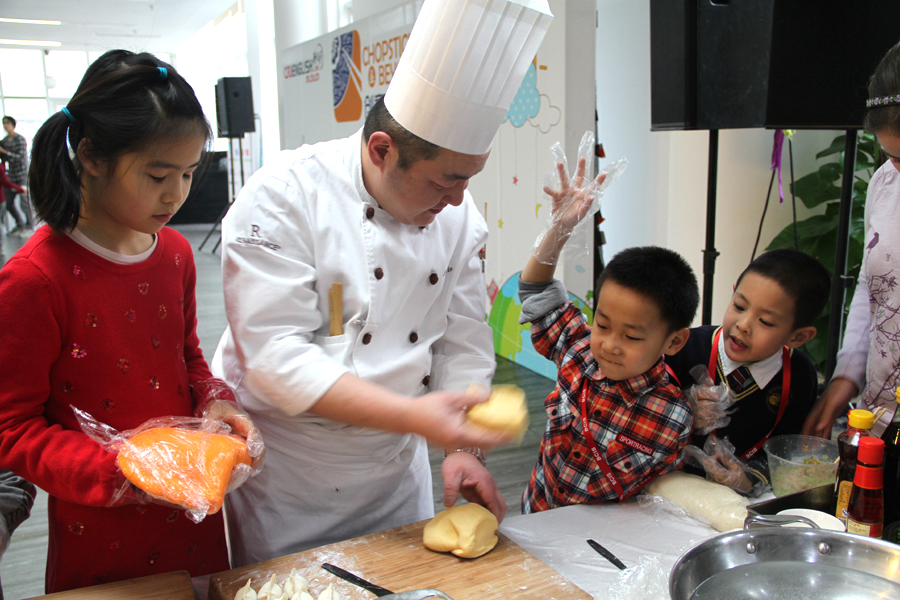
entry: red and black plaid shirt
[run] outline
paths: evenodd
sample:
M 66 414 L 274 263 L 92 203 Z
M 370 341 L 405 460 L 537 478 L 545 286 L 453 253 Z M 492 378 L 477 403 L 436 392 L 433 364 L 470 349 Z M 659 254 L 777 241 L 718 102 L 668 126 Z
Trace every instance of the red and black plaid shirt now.
M 535 349 L 558 365 L 557 386 L 544 402 L 549 419 L 540 448 L 540 454 L 523 497 L 523 513 L 529 513 L 578 503 L 597 503 L 618 499 L 616 492 L 603 475 L 586 442 L 582 427 L 580 397 L 584 384 L 588 386 L 587 408 L 589 424 L 594 441 L 628 497 L 653 478 L 677 467 L 679 453 L 689 443 L 693 416 L 679 386 L 669 380 L 662 357 L 648 372 L 624 381 L 613 381 L 604 376 L 590 351 L 590 329 L 583 314 L 571 303 L 566 303 L 533 323 L 532 338 Z

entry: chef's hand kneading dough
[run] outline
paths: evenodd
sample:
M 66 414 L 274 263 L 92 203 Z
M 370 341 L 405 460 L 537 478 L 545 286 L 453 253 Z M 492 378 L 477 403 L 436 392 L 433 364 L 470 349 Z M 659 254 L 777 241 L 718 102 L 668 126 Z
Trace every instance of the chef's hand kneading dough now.
M 647 492 L 673 501 L 693 515 L 709 522 L 714 529 L 721 532 L 742 528 L 747 514 L 748 499 L 741 496 L 728 487 L 682 471 L 676 471 L 661 476 L 652 481 L 646 488 Z
M 244 441 L 236 436 L 216 434 L 193 430 L 157 426 L 134 435 L 122 446 L 117 457 L 117 465 L 128 480 L 143 491 L 156 498 L 190 509 L 212 514 L 221 508 L 233 468 L 240 463 L 250 465 L 251 461 Z
M 469 421 L 486 428 L 507 433 L 520 442 L 528 425 L 528 415 L 525 392 L 520 388 L 513 385 L 498 385 L 492 387 L 489 400 L 483 403 L 475 405 L 468 411 L 467 416 Z
M 476 558 L 490 551 L 498 542 L 498 538 L 495 534 L 498 528 L 498 520 L 488 509 L 476 504 L 467 504 L 450 508 L 441 512 L 425 525 L 423 536 L 424 545 L 429 549 L 440 552 L 450 552 L 457 556 L 465 558 Z

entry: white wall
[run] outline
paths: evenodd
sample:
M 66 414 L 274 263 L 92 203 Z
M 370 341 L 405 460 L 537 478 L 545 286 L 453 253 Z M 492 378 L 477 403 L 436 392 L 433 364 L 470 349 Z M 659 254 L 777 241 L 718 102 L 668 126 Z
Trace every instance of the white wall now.
M 603 208 L 607 244 L 604 253 L 608 260 L 617 251 L 636 245 L 661 245 L 678 251 L 691 263 L 702 287 L 702 251 L 705 245 L 708 145 L 708 131 L 650 132 L 650 64 L 649 3 L 630 0 L 598 0 L 597 72 L 599 135 L 610 161 L 625 155 L 631 163 L 627 171 L 605 194 Z M 774 131 L 760 129 L 719 131 L 716 237 L 716 249 L 721 253 L 715 267 L 712 322 L 720 322 L 730 297 L 732 284 L 749 261 L 768 186 Z M 827 146 L 838 131 L 798 131 L 794 137 L 794 168 L 797 179 L 815 169 L 815 153 Z M 784 176 L 785 204 L 778 205 L 777 178 L 762 234 L 760 250 L 791 220 L 787 142 L 784 147 Z M 798 219 L 811 214 L 798 199 Z

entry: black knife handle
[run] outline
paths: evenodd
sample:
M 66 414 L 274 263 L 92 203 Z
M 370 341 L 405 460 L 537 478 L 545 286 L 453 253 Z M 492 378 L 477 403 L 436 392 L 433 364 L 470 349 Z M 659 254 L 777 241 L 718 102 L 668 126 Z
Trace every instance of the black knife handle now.
M 627 567 L 617 557 L 604 547 L 592 539 L 588 539 L 587 543 L 596 551 L 615 566 L 621 570 L 625 570 Z
M 360 587 L 374 594 L 379 597 L 388 595 L 394 593 L 389 590 L 371 583 L 354 574 L 334 565 L 327 563 L 323 563 L 322 568 L 331 573 L 341 578 L 350 583 Z

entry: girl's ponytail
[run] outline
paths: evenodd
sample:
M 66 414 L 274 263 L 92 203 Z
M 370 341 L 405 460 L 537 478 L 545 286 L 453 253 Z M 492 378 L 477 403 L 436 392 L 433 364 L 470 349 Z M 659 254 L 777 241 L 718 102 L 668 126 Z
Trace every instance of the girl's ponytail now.
M 192 88 L 172 66 L 147 53 L 136 54 L 125 50 L 111 50 L 98 57 L 89 67 L 64 112 L 53 115 L 42 126 L 33 139 L 29 184 L 36 209 L 41 218 L 56 230 L 72 230 L 78 222 L 83 198 L 81 186 L 82 168 L 75 153 L 82 142 L 89 143 L 93 157 L 113 165 L 123 154 L 139 151 L 156 140 L 177 138 L 200 134 L 208 143 L 213 134 Z
M 39 217 L 56 230 L 73 230 L 78 221 L 82 199 L 81 178 L 70 156 L 67 140 L 70 125 L 75 126 L 63 112 L 58 112 L 47 120 L 39 129 L 32 141 L 31 161 L 28 174 L 29 189 L 32 200 Z

